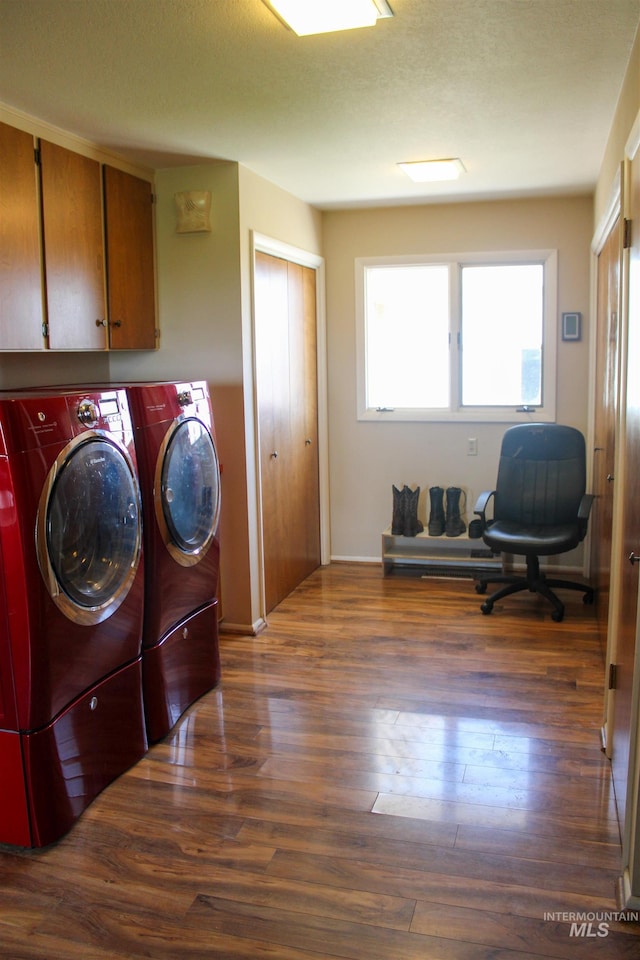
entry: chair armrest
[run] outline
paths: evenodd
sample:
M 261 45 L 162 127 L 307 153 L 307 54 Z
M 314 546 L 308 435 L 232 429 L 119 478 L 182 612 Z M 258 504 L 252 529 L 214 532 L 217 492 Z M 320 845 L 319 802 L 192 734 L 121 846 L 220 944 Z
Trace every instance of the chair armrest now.
M 581 539 L 582 541 L 586 535 L 589 515 L 594 498 L 594 496 L 586 493 L 582 498 L 580 503 L 577 517 L 580 529 Z
M 496 491 L 484 491 L 479 495 L 474 508 L 474 513 L 481 517 L 481 519 L 483 526 L 487 525 L 486 515 L 486 510 L 490 500 L 494 495 Z
M 578 516 L 578 520 L 587 520 L 589 516 L 592 504 L 595 496 L 590 494 L 584 494 L 579 505 Z

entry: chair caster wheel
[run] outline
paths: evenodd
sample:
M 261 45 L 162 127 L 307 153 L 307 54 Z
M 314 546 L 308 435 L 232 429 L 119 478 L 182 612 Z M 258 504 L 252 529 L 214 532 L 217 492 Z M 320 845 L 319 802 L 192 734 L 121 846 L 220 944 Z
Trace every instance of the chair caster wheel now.
M 487 601 L 482 604 L 480 608 L 483 614 L 488 615 L 492 612 L 493 604 Z
M 486 593 L 487 588 L 487 584 L 481 582 L 477 582 L 475 586 L 475 589 L 478 594 L 482 594 Z
M 551 614 L 551 619 L 556 622 L 560 622 L 563 620 L 564 612 L 563 610 L 554 610 Z

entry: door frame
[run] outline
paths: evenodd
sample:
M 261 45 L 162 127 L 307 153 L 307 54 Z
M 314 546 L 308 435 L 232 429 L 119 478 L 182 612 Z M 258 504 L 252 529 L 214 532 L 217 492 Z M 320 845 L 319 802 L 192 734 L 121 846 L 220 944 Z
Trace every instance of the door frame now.
M 640 605 L 636 624 L 636 646 L 631 695 L 632 699 L 631 707 L 632 725 L 630 731 L 628 785 L 625 822 L 622 840 L 622 872 L 618 894 L 618 901 L 625 909 L 640 908 L 640 689 Z M 640 113 L 638 113 L 625 146 L 623 197 L 624 214 L 627 219 L 631 218 L 628 187 L 632 162 L 640 163 Z M 622 303 L 623 315 L 628 323 L 629 302 L 630 250 L 624 249 L 621 280 L 622 286 Z M 640 218 L 636 218 L 633 229 L 640 230 Z M 626 358 L 627 347 L 626 339 L 622 349 Z M 626 389 L 626 380 L 621 386 L 621 392 Z M 620 540 L 619 547 L 624 544 Z
M 260 617 L 266 622 L 266 610 L 264 564 L 262 482 L 260 452 L 260 426 L 258 414 L 258 401 L 256 351 L 255 256 L 259 252 L 314 269 L 316 273 L 316 346 L 317 362 L 318 458 L 320 513 L 320 558 L 322 566 L 330 562 L 329 472 L 328 443 L 328 391 L 326 334 L 325 261 L 321 256 L 283 242 L 255 231 L 251 231 L 251 328 L 253 364 L 254 432 L 254 452 L 257 474 L 257 493 Z
M 612 522 L 612 549 L 610 575 L 610 588 L 603 712 L 601 732 L 602 747 L 607 757 L 611 760 L 611 741 L 610 732 L 613 726 L 613 697 L 607 682 L 611 663 L 615 662 L 616 623 L 614 615 L 619 599 L 620 550 L 614 548 L 621 535 L 621 513 L 615 501 Z M 598 258 L 608 239 L 617 219 L 623 217 L 623 184 L 624 164 L 621 163 L 612 184 L 606 208 L 594 234 L 591 245 L 591 316 L 595 318 L 598 310 Z M 623 320 L 622 292 L 623 288 L 623 270 L 621 265 L 618 293 L 618 325 L 619 333 L 617 365 L 617 398 L 618 404 L 615 443 L 616 476 L 622 477 L 622 443 L 621 426 L 623 414 L 622 407 L 624 336 L 625 324 Z M 594 462 L 596 344 L 597 323 L 592 322 L 590 332 L 589 402 L 588 471 L 588 489 L 593 490 Z M 585 549 L 585 576 L 590 575 L 590 549 Z M 590 544 L 590 531 L 586 542 Z

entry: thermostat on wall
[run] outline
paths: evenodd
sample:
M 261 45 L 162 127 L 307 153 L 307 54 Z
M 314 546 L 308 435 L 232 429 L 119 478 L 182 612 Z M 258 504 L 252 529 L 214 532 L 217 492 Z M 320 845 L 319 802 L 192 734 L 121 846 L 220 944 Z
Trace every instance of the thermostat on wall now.
M 566 341 L 577 341 L 581 339 L 581 313 L 577 312 L 567 312 L 562 314 L 562 339 Z

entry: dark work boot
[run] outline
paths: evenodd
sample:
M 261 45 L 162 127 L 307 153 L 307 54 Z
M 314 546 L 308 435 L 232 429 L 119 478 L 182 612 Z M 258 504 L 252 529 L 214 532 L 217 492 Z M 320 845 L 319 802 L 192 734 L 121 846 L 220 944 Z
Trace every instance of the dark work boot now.
M 445 516 L 443 500 L 444 494 L 444 490 L 438 486 L 434 486 L 429 489 L 430 501 L 430 513 L 428 525 L 428 532 L 430 536 L 441 536 L 445 530 Z
M 406 492 L 407 489 L 406 485 L 402 491 L 392 485 L 393 499 L 393 510 L 392 517 L 391 534 L 395 536 L 404 535 L 407 497 Z
M 447 537 L 457 537 L 466 531 L 466 525 L 461 517 L 460 510 L 460 501 L 462 493 L 461 488 L 455 487 L 448 487 L 446 493 L 446 511 L 445 532 Z
M 422 522 L 417 517 L 420 486 L 413 492 L 406 484 L 403 490 L 406 498 L 405 501 L 406 506 L 404 528 L 404 535 L 408 537 L 414 537 L 424 529 Z

